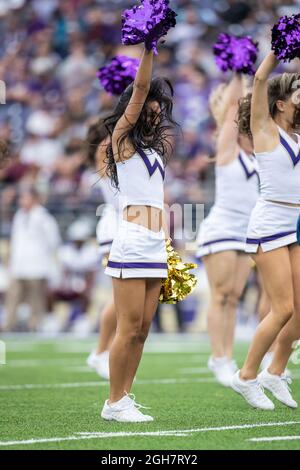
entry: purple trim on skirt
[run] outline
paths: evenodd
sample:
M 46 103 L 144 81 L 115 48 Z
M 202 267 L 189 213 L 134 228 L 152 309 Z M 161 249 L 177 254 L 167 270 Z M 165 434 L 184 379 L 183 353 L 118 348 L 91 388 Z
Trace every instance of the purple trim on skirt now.
M 245 242 L 245 240 L 241 238 L 225 238 L 223 239 L 218 239 L 207 242 L 204 243 L 199 245 L 199 247 L 206 246 L 211 244 L 224 242 L 231 241 Z
M 108 260 L 107 267 L 119 269 L 133 269 L 137 268 L 150 269 L 167 269 L 168 267 L 167 263 L 144 262 L 116 262 Z
M 101 242 L 100 241 L 99 246 L 103 246 L 107 245 L 112 244 L 113 240 L 108 240 L 110 241 Z
M 246 243 L 249 244 L 259 244 L 271 241 L 296 233 L 296 230 L 292 231 L 284 232 L 269 236 L 262 237 L 258 239 L 248 238 L 247 237 Z

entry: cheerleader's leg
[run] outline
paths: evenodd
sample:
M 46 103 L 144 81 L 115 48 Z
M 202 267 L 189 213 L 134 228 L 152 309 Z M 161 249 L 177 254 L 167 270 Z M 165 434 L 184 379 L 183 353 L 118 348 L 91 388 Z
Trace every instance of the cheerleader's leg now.
M 256 379 L 257 375 L 258 369 L 265 354 L 269 349 L 279 333 L 292 316 L 294 311 L 293 288 L 293 282 L 291 265 L 288 246 L 265 252 L 259 249 L 258 254 L 254 255 L 254 259 L 261 274 L 265 288 L 271 302 L 271 311 L 258 326 L 243 367 L 240 372 L 240 378 L 244 380 Z
M 236 321 L 236 315 L 239 302 L 247 282 L 251 269 L 251 260 L 249 256 L 243 253 L 239 253 L 237 257 L 235 275 L 234 285 L 231 293 L 230 293 L 227 301 L 224 330 L 224 339 L 223 341 L 225 354 L 227 358 L 231 359 L 233 350 L 234 336 Z
M 280 375 L 284 372 L 292 351 L 293 342 L 300 339 L 300 260 L 300 246 L 295 244 L 290 246 L 289 252 L 292 274 L 294 292 L 294 311 L 292 316 L 283 328 L 279 334 L 276 343 L 274 357 L 271 364 L 268 369 L 271 374 Z
M 127 279 L 113 278 L 113 286 L 114 296 L 117 318 L 117 328 L 115 337 L 111 346 L 109 358 L 110 372 L 110 396 L 109 403 L 116 403 L 131 390 L 127 388 L 130 381 L 128 375 L 128 368 L 131 369 L 136 362 L 135 356 L 137 347 L 140 341 L 140 334 L 143 321 L 146 293 L 146 280 L 142 278 Z
M 161 288 L 161 279 L 150 279 L 146 279 L 146 292 L 144 310 L 143 315 L 143 319 L 139 335 L 139 339 L 136 343 L 133 352 L 132 360 L 128 364 L 127 373 L 126 390 L 131 390 L 132 384 L 141 359 L 145 341 L 146 341 L 155 313 L 157 309 L 159 296 Z

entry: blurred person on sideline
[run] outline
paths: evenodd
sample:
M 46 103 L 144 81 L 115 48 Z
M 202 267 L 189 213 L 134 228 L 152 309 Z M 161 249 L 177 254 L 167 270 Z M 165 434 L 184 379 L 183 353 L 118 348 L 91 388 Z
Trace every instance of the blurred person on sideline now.
M 62 278 L 60 286 L 55 293 L 56 300 L 69 302 L 72 305 L 65 329 L 75 331 L 87 331 L 94 325 L 90 325 L 86 314 L 89 308 L 91 299 L 92 292 L 95 282 L 95 276 L 98 269 L 99 257 L 97 246 L 91 243 L 91 237 L 93 231 L 88 219 L 76 219 L 69 227 L 67 231 L 67 237 L 68 241 L 61 247 L 58 254 Z
M 31 331 L 36 331 L 43 316 L 46 312 L 47 288 L 48 277 L 53 263 L 55 253 L 60 244 L 60 235 L 57 223 L 53 216 L 41 204 L 39 195 L 33 186 L 22 190 L 19 200 L 19 208 L 14 217 L 12 225 L 10 261 L 10 283 L 6 297 L 6 307 L 5 330 L 10 331 L 17 326 L 17 312 L 19 305 L 25 301 L 30 306 L 31 314 L 27 325 Z

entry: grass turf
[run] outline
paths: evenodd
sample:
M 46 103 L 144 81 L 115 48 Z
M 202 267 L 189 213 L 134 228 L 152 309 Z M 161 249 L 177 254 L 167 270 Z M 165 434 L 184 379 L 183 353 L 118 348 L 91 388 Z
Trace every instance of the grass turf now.
M 51 449 L 144 450 L 241 449 L 300 449 L 300 439 L 266 442 L 252 442 L 251 438 L 279 436 L 300 436 L 300 411 L 288 409 L 275 400 L 276 408 L 272 413 L 251 409 L 245 401 L 231 390 L 218 385 L 206 369 L 209 350 L 206 340 L 201 341 L 196 337 L 169 338 L 164 336 L 151 338 L 143 358 L 133 390 L 138 401 L 152 408 L 149 412 L 155 417 L 154 423 L 129 424 L 105 422 L 98 416 L 103 403 L 108 394 L 108 386 L 84 365 L 87 355 L 95 341 L 63 338 L 50 340 L 27 338 L 6 338 L 7 364 L 0 366 L 0 450 L 11 449 Z M 293 424 L 234 429 L 202 430 L 204 428 L 253 425 L 285 422 L 299 422 Z M 294 397 L 300 401 L 299 372 L 293 364 L 291 368 L 296 378 L 293 384 Z M 241 366 L 247 348 L 247 344 L 237 344 L 235 356 Z M 4 442 L 34 440 L 27 444 L 19 442 L 9 445 Z M 57 439 L 52 441 L 34 442 L 41 439 Z M 150 432 L 156 433 L 152 435 L 134 434 Z M 93 433 L 104 433 L 87 439 Z M 159 435 L 157 431 L 165 432 Z

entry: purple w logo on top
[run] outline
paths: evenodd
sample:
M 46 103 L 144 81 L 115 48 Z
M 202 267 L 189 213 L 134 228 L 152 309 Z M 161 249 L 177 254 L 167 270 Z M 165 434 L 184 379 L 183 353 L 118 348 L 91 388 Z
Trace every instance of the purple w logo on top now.
M 162 177 L 164 181 L 165 176 L 165 172 L 164 169 L 156 158 L 153 164 L 151 163 L 149 158 L 143 150 L 139 148 L 137 151 L 143 160 L 146 166 L 150 176 L 151 177 L 155 172 L 157 168 L 160 172 L 162 176 Z

